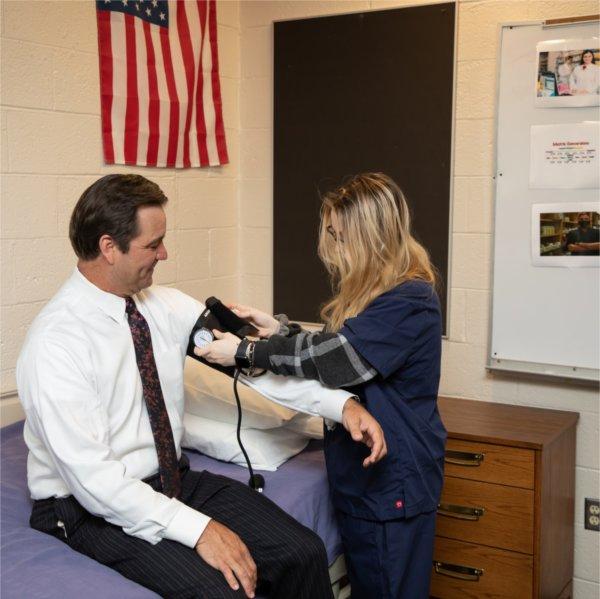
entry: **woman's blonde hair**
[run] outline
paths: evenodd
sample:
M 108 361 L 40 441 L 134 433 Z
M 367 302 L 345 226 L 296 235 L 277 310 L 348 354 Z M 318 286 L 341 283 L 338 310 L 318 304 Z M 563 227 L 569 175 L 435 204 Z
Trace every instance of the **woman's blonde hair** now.
M 419 279 L 435 285 L 436 279 L 435 270 L 424 247 L 412 237 L 410 229 L 410 213 L 403 193 L 392 179 L 382 173 L 367 173 L 354 176 L 344 185 L 325 195 L 322 202 L 318 254 L 330 275 L 334 295 L 322 308 L 321 315 L 328 331 L 338 331 L 346 319 L 357 315 L 376 297 L 404 282 L 413 279 Z M 342 233 L 341 240 L 332 228 L 332 214 L 336 215 Z

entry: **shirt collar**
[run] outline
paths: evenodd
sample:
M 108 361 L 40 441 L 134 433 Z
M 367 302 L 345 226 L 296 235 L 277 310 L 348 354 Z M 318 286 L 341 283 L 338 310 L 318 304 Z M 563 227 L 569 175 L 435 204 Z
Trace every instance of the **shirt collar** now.
M 75 267 L 71 280 L 75 287 L 83 293 L 87 299 L 103 311 L 109 316 L 117 322 L 121 322 L 125 317 L 125 299 L 109 292 L 103 291 L 91 282 Z

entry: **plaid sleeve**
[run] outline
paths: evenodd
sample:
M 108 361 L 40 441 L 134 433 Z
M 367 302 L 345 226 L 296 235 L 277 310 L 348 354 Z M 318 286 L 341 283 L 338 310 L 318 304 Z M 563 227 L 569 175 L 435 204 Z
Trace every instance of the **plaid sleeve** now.
M 336 333 L 316 333 L 300 332 L 290 338 L 279 335 L 273 335 L 267 340 L 258 341 L 255 345 L 254 361 L 255 367 L 267 369 L 277 374 L 320 380 L 323 384 L 333 388 L 354 386 L 372 379 L 377 375 L 377 371 L 357 353 L 349 342 L 343 335 Z

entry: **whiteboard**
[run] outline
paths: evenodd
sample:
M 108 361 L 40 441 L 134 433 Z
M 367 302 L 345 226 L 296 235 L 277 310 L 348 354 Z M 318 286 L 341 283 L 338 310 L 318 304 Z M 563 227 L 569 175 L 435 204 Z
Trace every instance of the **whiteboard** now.
M 600 355 L 600 269 L 594 267 L 574 268 L 535 266 L 532 259 L 532 207 L 536 204 L 580 204 L 584 202 L 598 203 L 598 189 L 533 189 L 529 188 L 530 126 L 599 120 L 599 107 L 559 108 L 536 107 L 534 100 L 537 65 L 536 43 L 547 40 L 588 38 L 598 36 L 598 23 L 593 22 L 546 27 L 541 23 L 503 25 L 501 29 L 496 136 L 494 228 L 490 353 L 488 364 L 490 369 L 593 381 L 598 380 Z

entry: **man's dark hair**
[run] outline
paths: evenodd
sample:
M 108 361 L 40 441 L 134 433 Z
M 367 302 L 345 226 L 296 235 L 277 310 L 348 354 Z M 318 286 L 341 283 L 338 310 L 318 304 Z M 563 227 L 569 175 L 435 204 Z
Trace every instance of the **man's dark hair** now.
M 100 254 L 99 241 L 104 234 L 111 236 L 122 253 L 128 253 L 130 242 L 138 233 L 137 209 L 142 206 L 163 206 L 168 200 L 158 185 L 139 175 L 115 174 L 102 177 L 83 192 L 75 207 L 70 220 L 69 235 L 71 243 L 76 254 L 81 260 L 92 260 Z

